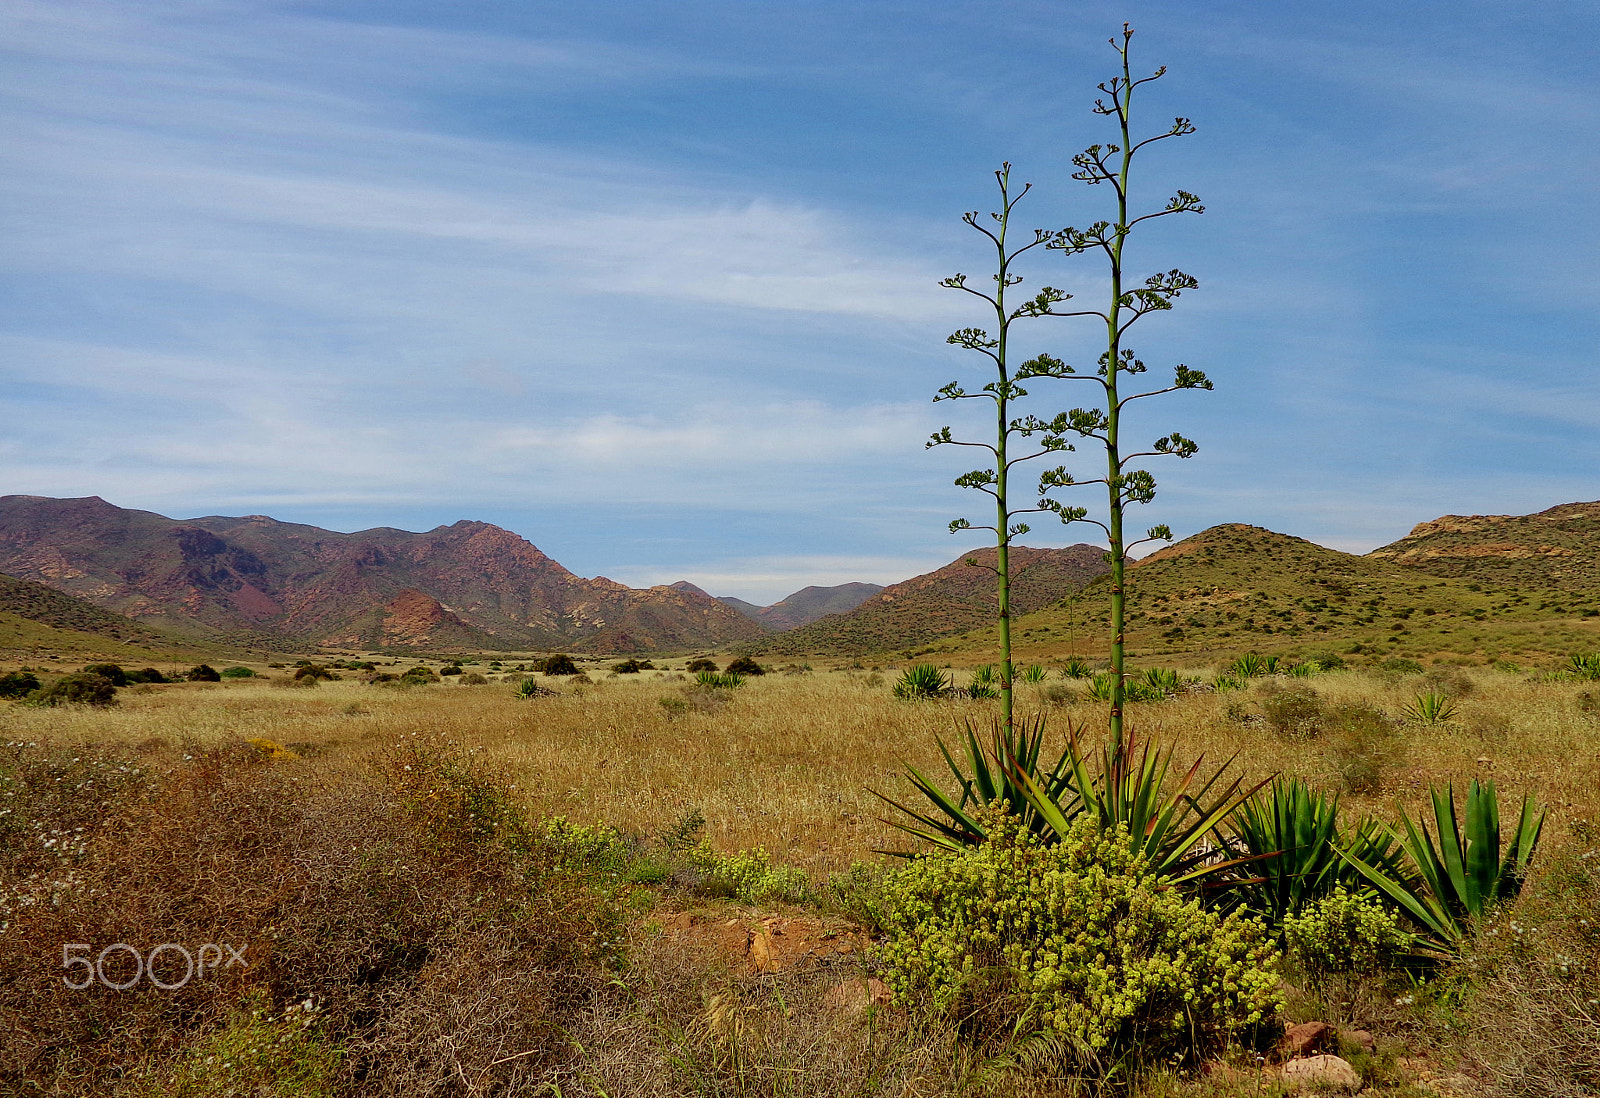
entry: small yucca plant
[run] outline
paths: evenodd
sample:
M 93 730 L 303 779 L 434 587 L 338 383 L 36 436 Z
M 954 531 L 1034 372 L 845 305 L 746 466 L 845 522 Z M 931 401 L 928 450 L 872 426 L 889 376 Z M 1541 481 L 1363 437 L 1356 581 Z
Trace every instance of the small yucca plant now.
M 905 670 L 892 690 L 895 697 L 906 699 L 934 699 L 942 697 L 951 691 L 951 683 L 949 677 L 936 666 L 929 664 L 919 664 Z
M 1417 696 L 1414 701 L 1405 707 L 1405 713 L 1410 719 L 1429 724 L 1449 723 L 1456 711 L 1455 703 L 1444 693 L 1436 691 L 1430 691 Z
M 976 699 L 992 699 L 999 696 L 997 688 L 998 678 L 995 666 L 985 664 L 973 669 L 966 691 L 969 697 Z
M 1271 664 L 1269 668 L 1269 658 L 1253 652 L 1240 655 L 1226 667 L 1227 673 L 1242 679 L 1257 677 L 1272 673 L 1276 666 L 1276 657 L 1271 657 Z
M 1093 677 L 1094 673 L 1093 669 L 1087 661 L 1079 658 L 1071 658 L 1064 662 L 1061 668 L 1061 677 L 1071 679 L 1083 679 Z
M 1564 670 L 1567 674 L 1577 678 L 1592 680 L 1600 679 L 1600 654 L 1575 654 L 1569 657 L 1568 663 Z
M 703 671 L 696 675 L 696 682 L 699 686 L 711 689 L 734 689 L 743 685 L 744 681 L 743 676 L 730 672 L 722 673 Z
M 1034 664 L 1022 669 L 1018 677 L 1024 683 L 1031 685 L 1036 685 L 1044 682 L 1047 677 L 1047 672 L 1042 666 Z

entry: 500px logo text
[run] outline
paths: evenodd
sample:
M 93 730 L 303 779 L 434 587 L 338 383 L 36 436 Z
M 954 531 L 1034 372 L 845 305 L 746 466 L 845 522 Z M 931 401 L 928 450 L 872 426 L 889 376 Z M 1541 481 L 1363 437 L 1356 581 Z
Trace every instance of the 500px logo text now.
M 97 983 L 115 990 L 130 990 L 143 979 L 160 990 L 177 990 L 194 979 L 202 979 L 220 967 L 247 966 L 244 954 L 246 947 L 236 948 L 229 944 L 204 943 L 193 951 L 176 943 L 160 943 L 144 954 L 133 946 L 119 942 L 106 946 L 92 960 L 88 952 L 94 947 L 85 943 L 67 943 L 63 945 L 63 981 L 69 989 L 83 990 Z

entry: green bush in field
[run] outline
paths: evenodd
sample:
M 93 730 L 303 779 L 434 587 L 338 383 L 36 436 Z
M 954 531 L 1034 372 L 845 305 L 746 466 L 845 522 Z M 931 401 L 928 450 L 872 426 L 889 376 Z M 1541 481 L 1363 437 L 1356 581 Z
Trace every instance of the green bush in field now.
M 641 662 L 635 659 L 628 659 L 612 664 L 610 669 L 613 673 L 620 674 L 634 674 L 639 673 L 642 669 Z
M 197 682 L 221 682 L 221 674 L 207 664 L 201 664 L 193 667 L 186 673 L 185 677 L 188 681 Z
M 806 898 L 809 890 L 809 882 L 804 872 L 795 867 L 772 864 L 765 850 L 760 848 L 728 854 L 717 853 L 705 842 L 688 852 L 689 865 L 703 876 L 698 890 L 707 895 L 732 897 L 746 903 L 798 902 Z
M 22 671 L 11 671 L 0 677 L 0 698 L 18 698 L 23 697 L 39 689 L 41 685 L 40 681 L 32 672 Z
M 225 679 L 244 678 L 255 677 L 255 672 L 250 668 L 242 666 L 232 666 L 223 669 L 220 673 L 221 678 Z
M 697 658 L 690 661 L 686 666 L 685 670 L 691 674 L 697 674 L 701 672 L 711 672 L 715 673 L 718 669 L 716 663 L 710 659 L 702 658 Z
M 766 670 L 752 658 L 748 656 L 740 656 L 735 659 L 724 669 L 724 673 L 745 676 L 758 676 L 766 674 Z
M 130 684 L 145 683 L 167 683 L 173 681 L 160 671 L 152 667 L 126 672 L 127 680 Z
M 34 703 L 51 707 L 70 704 L 103 707 L 115 704 L 116 688 L 109 678 L 96 674 L 78 672 L 64 677 L 30 695 L 28 700 Z
M 1263 1022 L 1280 1007 L 1276 951 L 1263 925 L 1249 918 L 1212 914 L 1149 871 L 1121 829 L 1102 832 L 1092 820 L 1079 821 L 1060 842 L 1046 847 L 1011 815 L 990 817 L 987 843 L 957 851 L 936 848 L 887 875 L 882 903 L 885 938 L 881 951 L 888 982 L 898 998 L 952 1013 L 975 1037 L 995 1040 L 1041 1031 L 1062 1039 L 1075 1068 L 1089 1075 L 1109 1075 L 1132 1054 L 1145 1060 L 1194 1062 L 1224 1046 L 1239 1031 Z
M 119 665 L 112 663 L 97 663 L 84 666 L 83 673 L 99 675 L 111 681 L 113 685 L 119 688 L 126 686 L 129 681 L 127 674 Z
M 1332 973 L 1375 974 L 1398 966 L 1415 945 L 1416 938 L 1401 927 L 1393 907 L 1384 903 L 1371 889 L 1352 892 L 1338 885 L 1331 893 L 1307 904 L 1300 912 L 1287 914 L 1283 922 L 1284 938 L 1290 955 L 1315 985 Z
M 557 653 L 535 663 L 535 669 L 541 671 L 547 676 L 563 677 L 579 674 L 580 670 L 571 656 L 564 653 Z

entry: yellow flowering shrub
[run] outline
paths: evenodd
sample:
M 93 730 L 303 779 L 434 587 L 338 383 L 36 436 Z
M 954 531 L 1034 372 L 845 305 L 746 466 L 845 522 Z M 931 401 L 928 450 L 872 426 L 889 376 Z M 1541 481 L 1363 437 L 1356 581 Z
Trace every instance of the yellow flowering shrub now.
M 1081 1069 L 1104 1072 L 1133 1053 L 1144 1059 L 1194 1059 L 1223 1045 L 1234 1032 L 1261 1022 L 1281 1007 L 1276 969 L 1278 954 L 1264 926 L 1248 917 L 1210 913 L 1149 871 L 1122 831 L 1101 833 L 1092 821 L 1082 821 L 1060 843 L 1045 846 L 1008 816 L 994 819 L 989 842 L 961 852 L 930 851 L 887 876 L 883 904 L 885 941 L 879 954 L 897 998 L 953 1013 L 977 1039 L 1042 1031 L 1059 1037 Z

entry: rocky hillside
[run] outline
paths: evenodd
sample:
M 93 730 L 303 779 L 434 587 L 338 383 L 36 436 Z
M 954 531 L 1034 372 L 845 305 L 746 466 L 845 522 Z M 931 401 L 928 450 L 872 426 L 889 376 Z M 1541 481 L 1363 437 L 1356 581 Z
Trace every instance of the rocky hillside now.
M 93 653 L 124 658 L 150 658 L 187 648 L 182 639 L 149 627 L 43 584 L 0 574 L 0 650 L 9 654 L 64 653 L 78 654 Z
M 993 620 L 995 612 L 994 548 L 976 550 L 933 572 L 886 587 L 846 613 L 830 615 L 812 623 L 746 647 L 752 652 L 768 655 L 828 654 L 849 655 L 906 649 L 978 627 Z M 1108 569 L 1102 548 L 1082 544 L 1062 549 L 1012 548 L 1013 612 L 1019 615 L 1038 610 L 1075 592 Z
M 1131 650 L 1142 655 L 1209 654 L 1249 650 L 1339 654 L 1359 658 L 1455 655 L 1473 660 L 1539 658 L 1600 649 L 1600 598 L 1435 576 L 1384 555 L 1356 556 L 1254 526 L 1229 524 L 1213 527 L 1147 557 L 1128 571 L 1127 635 Z M 1020 618 L 1013 629 L 1020 659 L 1044 662 L 1074 656 L 1104 655 L 1110 596 L 1103 582 L 1093 583 L 1075 598 Z M 990 660 L 998 642 L 990 622 L 970 634 L 940 641 L 931 651 L 961 659 Z
M 833 586 L 808 586 L 769 606 L 759 606 L 733 596 L 717 596 L 719 601 L 772 631 L 784 631 L 800 627 L 828 615 L 847 612 L 883 589 L 882 585 L 862 582 L 852 582 Z M 684 580 L 671 585 L 675 589 L 705 594 L 701 589 Z
M 1497 586 L 1575 592 L 1600 589 L 1600 502 L 1563 504 L 1535 514 L 1523 516 L 1467 516 L 1449 515 L 1416 525 L 1406 537 L 1367 554 L 1371 559 L 1388 561 L 1424 574 Z
M 0 496 L 0 571 L 39 582 L 149 625 L 216 639 L 256 638 L 387 649 L 452 648 L 522 649 L 563 647 L 600 652 L 648 651 L 723 645 L 760 637 L 766 631 L 713 598 L 663 587 L 635 590 L 607 579 L 577 577 L 521 537 L 488 523 L 464 521 L 421 533 L 381 528 L 346 534 L 257 516 L 175 520 L 153 513 L 116 507 L 96 497 L 76 499 Z

